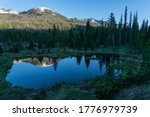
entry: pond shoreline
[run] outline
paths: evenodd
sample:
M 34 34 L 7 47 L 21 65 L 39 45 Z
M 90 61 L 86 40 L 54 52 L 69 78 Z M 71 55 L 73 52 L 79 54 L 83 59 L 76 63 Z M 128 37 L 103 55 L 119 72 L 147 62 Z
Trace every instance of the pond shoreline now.
M 38 89 L 40 90 L 32 89 L 23 89 L 20 87 L 11 87 L 11 83 L 10 85 L 5 79 L 5 76 L 7 72 L 7 71 L 11 66 L 12 65 L 11 60 L 19 58 L 23 58 L 28 57 L 32 55 L 32 57 L 46 56 L 49 57 L 64 57 L 72 55 L 77 55 L 93 53 L 110 54 L 117 54 L 121 55 L 125 57 L 132 57 L 138 60 L 140 59 L 139 55 L 135 54 L 135 55 L 129 53 L 125 51 L 125 52 L 122 51 L 120 52 L 116 49 L 112 51 L 105 49 L 93 51 L 86 51 L 68 50 L 69 51 L 61 50 L 59 51 L 56 49 L 51 50 L 47 49 L 49 50 L 31 51 L 25 51 L 18 53 L 4 53 L 0 58 L 0 60 L 5 60 L 7 64 L 2 63 L 4 67 L 0 69 L 3 72 L 1 76 L 1 81 L 4 82 L 3 85 L 0 90 L 1 99 L 37 99 L 35 98 L 42 99 L 69 99 L 69 94 L 70 96 L 71 94 L 70 98 L 74 96 L 74 94 L 77 100 L 78 98 L 79 97 L 75 95 L 82 94 L 86 95 L 85 96 L 81 96 L 79 95 L 80 98 L 85 99 L 98 99 L 96 96 L 95 91 L 95 87 L 92 86 L 94 86 L 96 82 L 95 80 L 84 82 L 80 84 L 74 85 L 63 83 L 58 84 L 52 88 L 50 89 Z M 4 91 L 10 92 L 6 95 L 3 95 Z M 88 97 L 90 92 L 91 97 L 87 98 L 87 95 Z M 92 90 L 90 90 L 88 94 L 88 91 L 90 89 Z M 29 95 L 28 92 L 31 92 Z

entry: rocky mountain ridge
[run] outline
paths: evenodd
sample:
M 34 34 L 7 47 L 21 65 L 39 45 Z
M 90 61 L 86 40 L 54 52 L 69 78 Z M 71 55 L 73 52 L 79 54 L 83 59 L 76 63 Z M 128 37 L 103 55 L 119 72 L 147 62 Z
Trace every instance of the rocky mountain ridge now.
M 19 14 L 19 12 L 15 11 L 17 10 L 11 9 L 0 8 L 0 13 L 3 14 Z

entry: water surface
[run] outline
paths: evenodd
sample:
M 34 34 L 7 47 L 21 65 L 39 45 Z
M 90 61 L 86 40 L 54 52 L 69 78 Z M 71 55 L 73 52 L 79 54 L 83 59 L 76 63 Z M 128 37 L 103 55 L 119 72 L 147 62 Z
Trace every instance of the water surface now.
M 107 69 L 108 63 L 109 65 L 112 61 L 114 62 L 118 61 L 118 57 L 111 58 L 109 57 L 102 57 L 100 56 L 98 57 L 94 55 L 95 56 L 81 56 L 75 57 L 57 58 L 50 58 L 46 57 L 40 58 L 28 58 L 19 60 L 15 60 L 13 61 L 13 65 L 8 74 L 7 75 L 6 80 L 12 83 L 13 86 L 21 86 L 24 88 L 40 88 L 46 86 L 46 87 L 50 87 L 56 84 L 56 83 L 63 82 L 78 83 L 86 79 L 93 78 L 97 76 L 100 76 L 105 74 Z

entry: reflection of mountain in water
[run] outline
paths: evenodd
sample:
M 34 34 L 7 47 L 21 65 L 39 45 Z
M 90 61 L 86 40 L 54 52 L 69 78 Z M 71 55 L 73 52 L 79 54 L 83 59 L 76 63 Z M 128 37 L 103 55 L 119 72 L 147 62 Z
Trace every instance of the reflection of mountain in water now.
M 100 71 L 101 72 L 102 72 L 102 68 L 105 66 L 106 66 L 106 70 L 110 64 L 119 63 L 120 61 L 119 57 L 118 55 L 114 55 L 98 54 L 93 55 L 91 54 L 87 54 L 89 55 L 80 56 L 76 56 L 76 59 L 77 65 L 80 65 L 82 60 L 82 56 L 83 57 L 85 64 L 87 68 L 88 69 L 90 65 L 91 60 L 97 60 L 99 65 Z M 41 67 L 48 67 L 53 65 L 55 71 L 57 70 L 58 64 L 59 61 L 63 59 L 61 58 L 52 58 L 46 57 L 43 57 L 39 58 L 28 58 L 16 60 L 13 61 L 13 64 L 17 64 L 23 62 L 31 63 L 31 64 Z
M 12 67 L 9 71 L 10 71 L 7 75 L 6 79 L 14 85 L 12 86 L 19 86 L 17 85 L 27 88 L 41 88 L 55 85 L 56 83 L 63 82 L 77 83 L 90 78 L 102 78 L 98 76 L 104 76 L 108 73 L 110 78 L 119 78 L 122 72 L 122 70 L 117 64 L 121 62 L 121 61 L 117 55 L 110 55 L 96 54 L 92 55 L 90 54 L 87 54 L 83 55 L 71 56 L 62 58 L 58 58 L 40 57 L 41 58 L 36 57 L 32 58 L 33 57 L 22 59 L 17 59 L 13 61 L 14 65 Z
M 13 64 L 17 64 L 23 62 L 27 62 L 40 67 L 48 67 L 52 65 L 54 65 L 54 68 L 56 71 L 57 67 L 57 62 L 61 60 L 61 58 L 56 58 L 58 59 L 54 58 L 42 57 L 44 58 L 27 58 L 18 60 L 14 60 L 13 63 Z

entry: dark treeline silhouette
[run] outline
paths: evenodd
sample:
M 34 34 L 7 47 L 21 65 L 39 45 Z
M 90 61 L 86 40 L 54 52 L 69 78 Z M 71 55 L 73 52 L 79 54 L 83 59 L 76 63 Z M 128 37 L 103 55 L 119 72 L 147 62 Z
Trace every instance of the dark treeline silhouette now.
M 86 26 L 79 26 L 73 27 L 67 30 L 61 30 L 61 28 L 54 24 L 53 28 L 48 30 L 40 30 L 26 29 L 22 30 L 16 29 L 1 29 L 0 32 L 0 53 L 4 52 L 5 51 L 13 52 L 17 52 L 23 49 L 45 48 L 64 47 L 76 49 L 94 49 L 104 47 L 129 47 L 138 49 L 142 50 L 150 39 L 150 27 L 148 24 L 148 20 L 143 20 L 141 27 L 139 26 L 138 19 L 138 13 L 133 14 L 131 11 L 130 15 L 128 19 L 128 11 L 127 7 L 125 8 L 124 19 L 122 14 L 120 20 L 117 24 L 114 13 L 111 13 L 109 17 L 107 22 L 101 21 L 101 24 L 98 26 L 92 26 L 88 20 Z

